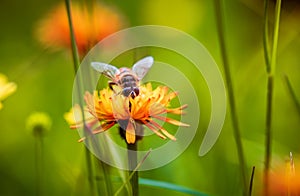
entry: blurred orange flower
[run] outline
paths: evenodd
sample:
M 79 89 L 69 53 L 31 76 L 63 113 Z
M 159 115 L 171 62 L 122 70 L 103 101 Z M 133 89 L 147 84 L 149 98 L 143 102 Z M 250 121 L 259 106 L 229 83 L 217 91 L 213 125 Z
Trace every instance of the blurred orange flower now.
M 295 162 L 291 159 L 291 160 L 286 161 L 285 165 L 283 165 L 275 169 L 270 175 L 269 195 L 276 196 L 296 195 L 300 195 L 300 163 L 299 161 Z
M 120 94 L 116 94 L 108 88 L 101 90 L 99 93 L 95 91 L 93 95 L 86 91 L 85 100 L 87 106 L 87 110 L 100 122 L 100 126 L 93 130 L 93 134 L 104 132 L 113 126 L 118 123 L 126 132 L 126 141 L 130 144 L 136 142 L 136 131 L 137 123 L 142 124 L 146 126 L 161 138 L 166 139 L 166 136 L 172 140 L 177 140 L 174 136 L 169 133 L 158 123 L 154 119 L 169 123 L 174 125 L 187 127 L 189 125 L 173 119 L 161 115 L 170 113 L 173 114 L 183 114 L 183 109 L 187 108 L 187 104 L 177 108 L 170 108 L 170 101 L 177 96 L 176 92 L 170 92 L 167 86 L 160 86 L 153 90 L 150 83 L 140 87 L 140 95 L 134 98 L 126 97 Z
M 107 36 L 119 30 L 123 25 L 123 21 L 121 15 L 115 10 L 111 8 L 98 3 L 95 3 L 92 7 L 88 7 L 84 5 L 79 5 L 75 3 L 72 3 L 71 8 L 72 20 L 73 24 L 74 32 L 79 53 L 81 57 L 87 53 L 89 49 L 102 39 Z M 69 27 L 66 9 L 63 3 L 56 7 L 44 18 L 39 22 L 37 27 L 36 34 L 39 41 L 43 44 L 48 47 L 57 48 L 71 48 L 70 35 Z

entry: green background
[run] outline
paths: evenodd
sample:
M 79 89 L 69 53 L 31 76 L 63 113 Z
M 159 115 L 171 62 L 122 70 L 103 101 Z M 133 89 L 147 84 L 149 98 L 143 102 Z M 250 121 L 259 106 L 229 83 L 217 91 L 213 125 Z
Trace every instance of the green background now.
M 4 101 L 4 107 L 0 112 L 0 195 L 35 195 L 35 160 L 34 156 L 35 142 L 34 138 L 25 128 L 26 118 L 34 111 L 46 111 L 53 121 L 51 130 L 44 139 L 44 188 L 43 195 L 84 195 L 87 185 L 83 144 L 77 143 L 79 137 L 76 131 L 70 130 L 62 115 L 72 107 L 72 92 L 74 73 L 70 51 L 45 51 L 33 34 L 37 22 L 54 6 L 61 1 L 22 1 L 0 0 L 0 72 L 5 74 L 18 85 L 17 92 Z M 225 36 L 229 62 L 232 74 L 237 109 L 249 177 L 253 165 L 257 168 L 254 181 L 254 194 L 259 196 L 262 184 L 262 172 L 264 161 L 264 130 L 266 107 L 266 91 L 267 77 L 264 60 L 262 35 L 263 29 L 263 1 L 229 0 L 224 3 Z M 198 157 L 198 150 L 209 121 L 210 110 L 209 105 L 209 96 L 206 91 L 200 89 L 198 93 L 201 110 L 201 116 L 199 128 L 195 138 L 187 150 L 175 160 L 166 166 L 153 170 L 139 173 L 141 177 L 165 181 L 188 187 L 212 195 L 241 195 L 240 173 L 230 116 L 227 115 L 223 129 L 217 143 L 209 153 L 203 157 Z M 289 152 L 293 152 L 295 160 L 300 159 L 299 133 L 300 129 L 300 117 L 283 79 L 284 73 L 288 76 L 300 101 L 300 28 L 299 24 L 300 8 L 296 1 L 283 1 L 281 14 L 275 82 L 275 90 L 272 127 L 273 133 L 273 150 L 272 169 L 283 163 L 288 158 Z M 215 59 L 222 73 L 223 69 L 216 27 L 215 11 L 213 1 L 179 0 L 171 1 L 123 1 L 103 1 L 118 8 L 128 22 L 128 27 L 149 24 L 167 25 L 185 31 L 201 42 Z M 185 195 L 174 191 L 140 186 L 141 195 Z M 204 86 L 203 81 L 187 70 L 183 63 L 180 69 L 186 72 L 195 86 L 199 83 Z M 166 58 L 172 58 L 172 54 L 166 54 Z M 273 1 L 269 4 L 274 8 Z M 272 16 L 270 24 L 272 26 Z

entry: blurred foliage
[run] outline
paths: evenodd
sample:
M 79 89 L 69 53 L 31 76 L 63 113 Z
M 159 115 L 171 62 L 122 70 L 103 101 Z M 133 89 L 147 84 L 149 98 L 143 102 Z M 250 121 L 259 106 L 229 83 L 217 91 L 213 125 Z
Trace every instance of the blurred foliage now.
M 0 71 L 17 84 L 18 88 L 14 95 L 5 100 L 5 105 L 0 112 L 1 127 L 0 132 L 1 141 L 0 146 L 0 195 L 33 195 L 35 191 L 34 138 L 26 132 L 26 118 L 34 111 L 46 111 L 52 119 L 52 130 L 44 137 L 45 176 L 47 176 L 44 191 L 45 195 L 85 195 L 87 188 L 83 143 L 77 143 L 79 136 L 77 132 L 70 129 L 63 116 L 72 106 L 72 93 L 74 73 L 70 52 L 59 51 L 51 52 L 38 43 L 34 33 L 38 21 L 52 8 L 62 2 L 57 0 L 40 2 L 32 0 L 24 1 L 1 0 L 0 5 L 0 22 L 2 26 L 0 34 L 0 50 L 1 60 Z M 264 132 L 266 101 L 266 73 L 264 61 L 262 40 L 263 24 L 263 1 L 255 0 L 227 0 L 225 4 L 225 36 L 227 41 L 228 57 L 231 68 L 238 113 L 249 174 L 254 165 L 257 169 L 254 181 L 253 195 L 260 195 L 264 150 Z M 198 132 L 188 149 L 174 161 L 164 167 L 139 173 L 141 177 L 164 181 L 184 186 L 212 195 L 240 195 L 240 176 L 231 123 L 227 116 L 222 132 L 216 144 L 208 154 L 203 157 L 198 157 L 198 151 L 209 121 L 210 111 L 210 99 L 205 82 L 195 71 L 185 66 L 186 62 L 170 52 L 166 52 L 159 60 L 172 59 L 191 81 L 195 87 L 200 100 L 201 116 Z M 300 90 L 299 53 L 300 49 L 299 2 L 290 0 L 283 3 L 280 25 L 273 117 L 272 127 L 273 131 L 273 143 L 272 170 L 283 164 L 291 151 L 295 157 L 300 157 L 299 137 L 300 117 L 283 79 L 284 73 L 288 76 L 296 95 L 300 100 Z M 107 1 L 103 3 L 116 6 L 128 21 L 128 26 L 151 24 L 165 25 L 181 29 L 198 39 L 208 50 L 222 69 L 217 35 L 213 2 L 209 0 L 195 1 L 197 0 L 175 1 L 170 4 L 158 1 L 140 1 L 134 0 L 129 3 L 121 0 Z M 141 186 L 139 191 L 144 195 L 162 194 L 167 195 L 184 195 L 172 191 Z M 116 188 L 121 184 L 116 183 Z

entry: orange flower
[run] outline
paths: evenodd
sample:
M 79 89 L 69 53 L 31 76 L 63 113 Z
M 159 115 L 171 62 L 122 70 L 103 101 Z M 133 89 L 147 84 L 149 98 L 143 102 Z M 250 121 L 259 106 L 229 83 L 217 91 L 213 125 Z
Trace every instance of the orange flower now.
M 140 95 L 134 98 L 126 97 L 120 94 L 116 94 L 108 88 L 101 90 L 99 93 L 95 91 L 93 95 L 87 92 L 85 95 L 85 102 L 86 102 L 88 111 L 100 122 L 100 126 L 93 130 L 94 134 L 100 133 L 107 130 L 118 123 L 126 132 L 126 141 L 130 144 L 136 142 L 136 129 L 137 123 L 142 124 L 146 126 L 161 138 L 166 139 L 166 136 L 172 140 L 177 140 L 174 136 L 169 133 L 158 123 L 154 119 L 160 120 L 174 125 L 187 127 L 189 125 L 161 115 L 170 113 L 175 114 L 183 114 L 182 110 L 188 106 L 184 105 L 178 108 L 169 108 L 170 102 L 173 99 L 177 96 L 177 92 L 167 92 L 170 90 L 165 86 L 160 86 L 153 90 L 150 83 L 140 87 Z
M 80 6 L 74 3 L 71 6 L 72 19 L 76 41 L 78 49 L 79 54 L 83 57 L 88 51 L 92 47 L 98 42 L 102 39 L 110 34 L 115 32 L 119 30 L 122 26 L 122 22 L 120 14 L 114 10 L 106 6 L 96 3 L 91 8 L 86 6 Z M 38 26 L 37 32 L 37 36 L 40 42 L 45 45 L 56 48 L 71 48 L 69 27 L 67 14 L 64 4 L 60 4 L 60 5 L 53 9 L 45 18 L 41 20 Z
M 269 191 L 270 195 L 275 196 L 297 195 L 300 195 L 300 172 L 299 168 L 300 168 L 299 162 L 294 162 L 291 158 L 291 160 L 286 161 L 285 165 L 282 165 L 282 166 L 275 169 L 270 175 L 270 180 Z

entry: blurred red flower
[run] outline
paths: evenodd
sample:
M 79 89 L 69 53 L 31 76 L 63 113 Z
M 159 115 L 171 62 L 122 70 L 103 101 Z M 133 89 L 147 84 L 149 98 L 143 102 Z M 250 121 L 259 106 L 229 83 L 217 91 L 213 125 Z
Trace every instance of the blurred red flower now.
M 122 18 L 119 12 L 107 6 L 97 3 L 90 7 L 73 3 L 71 6 L 71 10 L 74 32 L 79 53 L 82 58 L 89 50 L 93 46 L 102 39 L 111 34 L 117 31 L 122 27 L 124 23 Z M 70 35 L 68 20 L 66 9 L 64 4 L 61 4 L 56 7 L 42 19 L 39 21 L 36 32 L 37 37 L 40 42 L 47 47 L 51 47 L 55 49 L 62 48 L 71 48 Z

